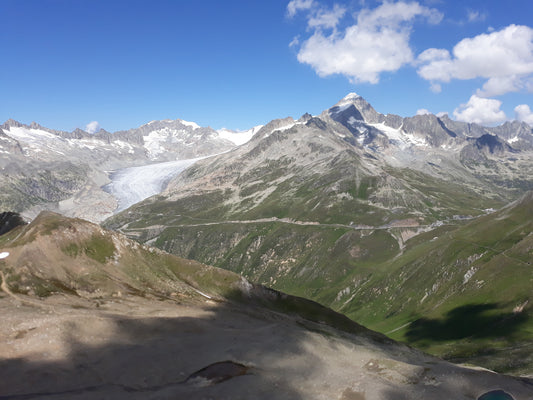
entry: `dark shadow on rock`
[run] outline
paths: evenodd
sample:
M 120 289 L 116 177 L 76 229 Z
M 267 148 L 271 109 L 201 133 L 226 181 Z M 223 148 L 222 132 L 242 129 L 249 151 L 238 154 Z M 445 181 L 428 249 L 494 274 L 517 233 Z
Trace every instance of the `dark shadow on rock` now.
M 383 399 L 390 400 L 410 400 L 410 396 L 409 396 L 402 391 L 401 392 L 397 390 L 393 389 L 388 389 L 390 390 L 386 390 L 382 395 Z
M 15 359 L 0 360 L 0 400 L 44 399 L 195 399 L 300 399 L 301 395 L 292 385 L 291 377 L 298 373 L 289 363 L 283 362 L 306 352 L 301 344 L 303 334 L 282 315 L 225 303 L 202 309 L 201 315 L 170 317 L 100 314 L 106 305 L 87 313 L 86 319 L 72 318 L 62 332 L 69 356 L 65 359 L 58 355 L 58 361 Z M 101 332 L 101 337 L 87 337 L 92 328 L 82 325 L 98 323 L 103 320 L 108 328 Z M 309 373 L 319 361 L 308 357 L 305 373 Z M 159 302 L 163 310 L 173 306 L 168 302 Z M 155 311 L 159 303 L 155 300 Z
M 0 235 L 7 233 L 12 230 L 19 226 L 25 225 L 26 223 L 20 215 L 20 214 L 13 212 L 0 212 Z
M 406 336 L 410 342 L 427 341 L 425 340 L 440 341 L 457 340 L 471 337 L 478 338 L 487 338 L 510 337 L 526 322 L 528 317 L 523 313 L 494 313 L 500 307 L 495 303 L 488 304 L 471 304 L 458 307 L 448 312 L 443 319 L 436 319 L 422 318 L 412 323 L 407 331 Z

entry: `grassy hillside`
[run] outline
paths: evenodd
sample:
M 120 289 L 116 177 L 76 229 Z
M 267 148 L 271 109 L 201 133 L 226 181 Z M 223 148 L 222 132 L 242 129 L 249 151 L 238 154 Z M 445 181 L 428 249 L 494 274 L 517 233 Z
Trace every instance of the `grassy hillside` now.
M 344 291 L 331 305 L 336 309 L 379 331 L 433 353 L 455 360 L 466 360 L 502 371 L 531 371 L 533 364 L 533 267 L 533 194 L 528 194 L 519 201 L 495 213 L 481 217 L 455 229 L 441 232 L 432 231 L 408 241 L 403 254 L 377 266 L 366 282 L 361 283 L 357 277 L 347 278 Z
M 314 302 L 285 294 L 251 283 L 234 273 L 182 259 L 139 244 L 91 223 L 44 212 L 29 225 L 19 227 L 0 237 L 0 309 L 4 318 L 0 330 L 0 366 L 3 378 L 0 382 L 0 399 L 165 399 L 187 398 L 320 399 L 324 398 L 394 400 L 398 399 L 473 400 L 497 386 L 519 399 L 530 397 L 533 387 L 530 380 L 456 366 L 395 342 L 380 334 L 370 331 L 346 317 Z
M 501 371 L 528 372 L 533 368 L 533 325 L 530 320 L 533 298 L 531 261 L 533 242 L 532 200 L 530 195 L 498 212 L 471 220 L 451 219 L 443 225 L 406 227 L 399 223 L 375 228 L 346 224 L 302 224 L 292 219 L 239 222 L 217 222 L 179 214 L 172 224 L 163 222 L 172 218 L 169 210 L 160 214 L 160 223 L 148 225 L 147 203 L 132 211 L 145 216 L 126 226 L 126 232 L 165 250 L 237 272 L 253 280 L 296 295 L 312 299 L 331 307 L 374 329 L 448 359 L 467 361 Z M 450 193 L 446 197 L 472 204 L 473 200 Z M 155 201 L 155 208 L 169 203 Z M 509 351 L 513 352 L 512 359 L 507 356 Z
M 256 306 L 297 316 L 312 321 L 321 321 L 343 331 L 361 334 L 379 341 L 388 341 L 384 336 L 370 331 L 340 314 L 309 300 L 288 295 L 249 282 L 237 274 L 224 270 L 174 256 L 154 248 L 142 246 L 118 233 L 105 230 L 87 221 L 67 218 L 54 213 L 42 212 L 31 224 L 17 228 L 0 237 L 0 251 L 9 253 L 8 257 L 0 261 L 0 272 L 2 279 L 12 293 L 37 297 L 46 297 L 59 294 L 65 294 L 95 300 L 132 295 L 155 299 L 170 299 L 183 304 L 203 302 L 208 298 L 214 301 L 227 301 Z
M 515 260 L 516 221 L 505 214 L 484 214 L 502 206 L 517 193 L 466 166 L 440 148 L 428 149 L 429 155 L 397 152 L 387 143 L 369 149 L 345 138 L 355 137 L 341 125 L 312 119 L 287 129 L 259 132 L 253 140 L 232 152 L 199 162 L 172 181 L 165 192 L 136 205 L 106 221 L 105 226 L 123 232 L 130 237 L 180 256 L 234 271 L 252 280 L 292 294 L 312 299 L 347 314 L 382 332 L 450 358 L 477 360 L 484 365 L 507 371 L 521 369 L 520 365 L 483 362 L 480 350 L 502 335 L 508 338 L 495 343 L 496 349 L 526 343 L 529 333 L 522 323 L 513 324 L 521 333 L 517 336 L 494 333 L 454 347 L 451 343 L 472 336 L 472 328 L 466 329 L 448 339 L 427 342 L 420 337 L 434 336 L 434 330 L 449 330 L 440 326 L 416 334 L 435 319 L 452 318 L 480 311 L 482 329 L 493 329 L 493 320 L 518 320 L 527 314 L 530 294 L 524 282 L 509 282 L 508 271 L 515 277 L 527 272 L 526 265 Z M 492 231 L 483 224 L 500 217 Z M 497 270 L 498 263 L 513 264 L 511 269 Z M 524 236 L 531 232 L 530 226 L 524 226 Z M 407 164 L 411 159 L 418 164 L 410 168 Z M 527 369 L 532 360 L 522 360 Z M 488 236 L 487 243 L 478 240 Z M 528 220 L 523 215 L 515 220 Z M 387 162 L 395 158 L 395 166 Z

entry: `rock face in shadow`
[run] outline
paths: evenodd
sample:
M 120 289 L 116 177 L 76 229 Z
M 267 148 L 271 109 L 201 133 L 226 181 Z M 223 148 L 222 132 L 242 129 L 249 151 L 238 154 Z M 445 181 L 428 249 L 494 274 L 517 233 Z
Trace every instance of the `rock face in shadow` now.
M 19 226 L 25 225 L 26 223 L 18 213 L 12 212 L 2 212 L 0 215 L 0 235 L 4 234 Z

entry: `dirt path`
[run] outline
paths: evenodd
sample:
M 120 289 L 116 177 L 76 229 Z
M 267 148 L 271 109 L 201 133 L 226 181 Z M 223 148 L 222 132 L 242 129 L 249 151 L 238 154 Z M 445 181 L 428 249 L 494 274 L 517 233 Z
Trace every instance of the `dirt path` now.
M 229 224 L 252 224 L 276 222 L 287 224 L 303 226 L 312 226 L 334 228 L 342 228 L 356 230 L 386 230 L 396 228 L 415 228 L 424 229 L 431 228 L 433 225 L 420 225 L 415 223 L 395 224 L 396 223 L 377 226 L 342 224 L 327 224 L 311 221 L 299 221 L 286 218 L 279 218 L 273 217 L 271 218 L 264 218 L 253 220 L 229 220 L 223 221 L 170 225 L 154 225 L 146 227 L 129 229 L 127 224 L 117 229 L 120 231 L 128 230 L 135 231 L 147 230 L 161 228 L 197 227 L 204 226 L 211 226 Z
M 27 299 L 18 296 L 11 291 L 7 284 L 7 279 L 2 271 L 0 271 L 0 278 L 2 279 L 2 283 L 0 285 L 0 289 L 9 296 L 19 303 L 23 303 L 47 309 L 54 311 L 54 309 L 52 306 L 43 304 L 43 303 L 35 300 Z

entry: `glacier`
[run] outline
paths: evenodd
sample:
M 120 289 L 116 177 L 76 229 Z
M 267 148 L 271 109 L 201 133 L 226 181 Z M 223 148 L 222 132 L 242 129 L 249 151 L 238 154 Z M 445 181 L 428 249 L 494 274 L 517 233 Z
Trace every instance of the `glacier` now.
M 114 212 L 117 213 L 151 196 L 161 193 L 170 180 L 197 161 L 206 157 L 200 157 L 198 158 L 181 160 L 151 164 L 142 166 L 123 168 L 110 173 L 111 182 L 103 187 L 104 190 L 112 195 L 117 199 L 118 205 Z

